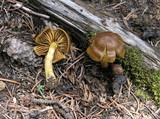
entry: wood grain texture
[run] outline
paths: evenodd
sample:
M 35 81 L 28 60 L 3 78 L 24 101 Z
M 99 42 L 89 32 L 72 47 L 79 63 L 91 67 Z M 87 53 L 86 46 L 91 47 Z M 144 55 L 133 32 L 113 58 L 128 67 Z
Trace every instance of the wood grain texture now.
M 80 36 L 81 36 L 85 37 L 88 32 L 93 31 L 109 31 L 114 32 L 118 34 L 123 38 L 124 42 L 128 45 L 139 49 L 143 54 L 145 64 L 150 68 L 155 69 L 160 69 L 160 51 L 141 39 L 132 33 L 122 28 L 118 22 L 116 22 L 116 19 L 105 16 L 107 17 L 104 17 L 100 18 L 100 17 L 93 14 L 77 4 L 70 0 L 33 0 L 35 1 L 30 0 L 30 4 L 32 4 L 32 6 L 36 6 L 35 8 L 39 7 L 39 10 L 41 10 L 45 12 L 50 15 L 51 18 L 58 21 L 59 23 L 60 24 L 67 28 L 71 29 L 75 29 L 71 31 L 74 32 Z M 79 31 L 79 33 L 76 32 Z

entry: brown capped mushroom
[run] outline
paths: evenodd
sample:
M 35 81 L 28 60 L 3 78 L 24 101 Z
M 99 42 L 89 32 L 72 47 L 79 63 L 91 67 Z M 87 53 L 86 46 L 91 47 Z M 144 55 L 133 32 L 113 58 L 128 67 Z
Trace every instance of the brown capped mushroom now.
M 120 64 L 112 64 L 112 70 L 115 75 L 122 75 L 124 72 L 124 70 Z
M 51 27 L 47 27 L 42 33 L 37 36 L 35 42 L 40 45 L 34 47 L 35 53 L 40 56 L 41 55 L 46 55 L 45 58 L 45 72 L 47 84 L 45 85 L 50 89 L 52 89 L 56 87 L 58 82 L 55 75 L 53 71 L 52 64 L 53 63 L 55 63 L 61 60 L 66 58 L 65 55 L 67 53 L 70 51 L 70 39 L 68 35 L 63 29 L 59 28 L 58 28 L 54 31 Z
M 115 61 L 116 57 L 116 55 L 117 55 L 123 58 L 125 54 L 125 51 L 124 44 L 123 40 L 118 34 L 110 32 L 101 32 L 97 34 L 97 35 L 90 39 L 92 43 L 91 44 L 87 49 L 87 53 L 90 57 L 93 60 L 101 63 L 102 66 L 107 67 L 108 67 L 108 63 L 113 63 Z

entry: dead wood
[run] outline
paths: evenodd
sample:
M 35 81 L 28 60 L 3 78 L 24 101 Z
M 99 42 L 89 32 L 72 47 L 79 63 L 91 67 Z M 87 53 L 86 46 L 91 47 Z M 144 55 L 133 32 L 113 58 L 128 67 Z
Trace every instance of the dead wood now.
M 35 1 L 30 0 L 30 5 L 38 10 L 40 10 L 49 15 L 51 16 L 49 17 L 55 20 L 53 21 L 56 21 L 67 29 L 68 29 L 73 33 L 84 38 L 89 32 L 94 31 L 109 31 L 117 33 L 123 38 L 126 44 L 139 49 L 143 54 L 144 59 L 144 63 L 151 68 L 156 69 L 160 69 L 160 51 L 138 37 L 132 33 L 122 28 L 118 22 L 116 22 L 116 19 L 105 16 L 106 17 L 100 18 L 101 17 L 95 15 L 88 11 L 84 8 L 78 5 L 72 1 L 70 0 L 33 0 Z

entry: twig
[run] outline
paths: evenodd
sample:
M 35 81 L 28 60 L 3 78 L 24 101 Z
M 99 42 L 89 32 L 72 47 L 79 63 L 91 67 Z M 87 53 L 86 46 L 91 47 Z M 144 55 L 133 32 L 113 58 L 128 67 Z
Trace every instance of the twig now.
M 56 99 L 52 100 L 38 99 L 34 98 L 30 100 L 33 101 L 31 102 L 42 104 L 47 104 L 52 105 L 57 104 L 59 108 L 63 109 L 64 111 L 64 113 L 60 112 L 66 119 L 73 119 L 72 115 L 71 115 L 69 110 L 66 106 Z
M 21 105 L 17 105 L 16 107 L 18 112 L 19 111 L 26 113 L 30 113 L 31 112 L 28 108 Z M 9 104 L 8 107 L 11 108 L 15 108 L 15 104 L 11 103 L 13 104 Z
M 148 6 L 145 6 L 147 7 L 143 10 L 142 15 L 142 17 L 147 10 L 148 10 Z
M 22 71 L 21 71 L 18 69 L 17 68 L 10 64 L 10 66 L 17 71 L 24 74 L 24 75 L 26 75 L 27 77 L 29 77 L 29 79 L 27 78 L 27 80 L 31 82 L 34 83 L 34 81 L 33 82 L 34 78 L 32 76 L 28 75 Z M 30 80 L 33 79 L 33 80 Z M 32 78 L 30 79 L 30 78 Z
M 121 2 L 116 5 L 112 7 L 114 9 L 126 3 L 126 1 L 122 2 Z
M 132 94 L 136 101 L 137 102 L 137 106 L 136 113 L 138 113 L 139 109 L 139 100 L 138 99 L 132 91 L 129 92 Z M 125 87 L 129 90 L 127 86 L 125 84 Z
M 128 113 L 132 118 L 133 119 L 134 119 L 134 117 L 131 113 L 125 106 L 118 104 L 119 107 L 123 109 L 127 112 L 128 112 Z
M 118 100 L 122 94 L 123 85 L 120 86 L 120 91 L 118 95 Z
M 151 113 L 156 119 L 160 119 L 160 116 L 159 116 L 152 111 L 149 107 L 145 105 L 145 106 Z
M 53 107 L 49 106 L 47 106 L 47 107 L 41 110 L 33 111 L 33 112 L 29 114 L 30 118 L 33 118 L 42 113 L 48 110 L 53 109 Z
M 12 80 L 8 79 L 0 78 L 1 81 L 6 81 L 12 83 L 14 83 L 20 85 L 22 83 Z
M 121 104 L 119 104 L 115 101 L 117 100 L 113 100 L 112 98 L 109 99 L 112 101 L 114 101 L 114 102 L 118 108 L 124 109 L 131 117 L 133 119 L 134 119 L 134 117 L 131 113 L 126 107 Z
M 132 83 L 130 82 L 130 78 L 127 78 L 128 89 L 126 85 L 126 87 L 128 90 L 128 97 L 130 97 L 131 89 Z
M 158 45 L 159 43 L 160 45 L 160 40 L 156 42 L 155 47 L 159 46 Z
M 160 8 L 160 4 L 157 3 L 159 2 L 152 0 L 153 4 L 158 8 Z
M 81 78 L 84 71 L 84 66 L 82 64 L 81 68 L 80 73 L 78 77 L 79 80 L 80 78 L 80 76 Z
M 133 13 L 137 11 L 138 10 L 133 8 L 129 14 L 125 17 L 124 18 L 125 20 L 129 20 Z
M 67 71 L 75 64 L 79 61 L 85 57 L 83 56 L 78 59 L 67 68 Z
M 131 93 L 136 100 L 137 102 L 137 106 L 136 113 L 138 113 L 139 109 L 139 100 L 138 99 L 132 91 L 131 92 Z
M 1 4 L 1 11 L 3 9 L 4 1 L 5 0 L 3 0 Z
M 32 88 L 31 91 L 32 93 L 35 88 L 42 80 L 38 81 Z
M 76 118 L 74 119 L 78 119 L 77 116 L 77 115 L 74 109 L 72 109 L 74 117 Z
M 76 109 L 79 113 L 85 117 L 87 116 L 80 110 L 76 108 Z
M 35 12 L 28 8 L 23 5 L 22 3 L 15 0 L 7 0 L 8 2 L 15 3 L 14 5 L 11 5 L 16 8 L 20 8 L 25 11 L 31 14 L 42 17 L 48 19 L 50 18 L 50 16 L 43 14 Z
M 19 3 L 15 3 L 17 4 L 13 5 L 13 7 L 19 7 L 17 8 L 22 7 L 20 8 L 27 12 L 32 14 L 38 16 L 48 19 L 51 18 L 47 15 L 35 12 L 28 8 L 23 6 L 23 5 Z
M 75 101 L 72 97 L 71 102 L 71 103 L 69 107 L 72 111 L 74 118 L 75 119 L 77 119 L 77 115 L 75 110 L 76 104 L 76 99 Z
M 56 119 L 60 119 L 60 117 L 59 117 L 54 109 L 52 109 L 53 112 L 56 118 Z
M 158 114 L 160 112 L 160 108 L 154 113 Z
M 7 119 L 12 119 L 9 115 L 5 114 L 3 116 Z
M 32 87 L 31 91 L 32 93 L 35 88 L 42 80 L 41 80 L 37 82 L 38 77 L 42 70 L 38 72 L 36 76 L 35 80 L 37 83 Z
M 116 100 L 112 100 L 112 102 L 111 103 L 107 102 L 105 102 L 106 106 L 104 106 L 98 103 L 96 104 L 102 108 L 106 109 L 110 109 L 108 108 L 112 107 L 110 106 L 114 104 Z
M 24 22 L 31 31 L 33 31 L 33 27 L 29 24 L 31 23 L 26 23 L 28 22 L 24 20 Z
M 16 7 L 18 8 L 10 9 L 5 9 L 4 7 L 4 10 L 9 11 L 14 11 L 20 9 L 22 7 Z M 1 11 L 2 11 L 2 10 L 1 9 Z
M 55 104 L 59 104 L 59 101 L 56 99 L 52 100 L 38 99 L 35 98 L 31 99 L 32 102 L 40 104 L 46 104 L 50 105 Z
M 98 106 L 104 109 L 108 109 L 109 108 L 108 104 L 107 106 L 100 105 L 102 104 L 97 103 Z
M 101 114 L 104 110 L 103 108 L 102 110 L 97 113 L 91 117 L 96 117 Z
M 101 113 L 101 111 L 97 113 L 96 112 L 98 111 L 98 108 L 93 111 L 91 110 L 92 112 L 90 114 L 87 115 L 88 118 L 96 116 L 95 117 L 98 116 Z M 102 110 L 104 110 L 103 108 Z M 94 113 L 96 113 L 95 115 Z M 94 115 L 93 115 L 94 114 Z
M 82 56 L 86 53 L 84 51 L 83 53 L 79 55 L 79 56 L 72 60 L 74 60 L 75 61 L 82 57 L 84 57 Z

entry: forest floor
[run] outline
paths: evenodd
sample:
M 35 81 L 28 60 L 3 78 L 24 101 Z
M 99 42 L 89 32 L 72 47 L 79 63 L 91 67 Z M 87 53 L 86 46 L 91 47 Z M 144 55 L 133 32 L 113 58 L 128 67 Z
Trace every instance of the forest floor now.
M 3 85 L 4 83 L 0 82 L 0 119 L 160 119 L 160 108 L 154 100 L 150 99 L 145 99 L 137 94 L 137 89 L 131 78 L 127 78 L 127 83 L 122 86 L 119 94 L 114 94 L 112 88 L 112 84 L 114 77 L 111 71 L 111 67 L 107 68 L 103 68 L 100 64 L 91 60 L 86 53 L 86 48 L 82 49 L 73 41 L 71 45 L 71 53 L 67 55 L 67 59 L 57 63 L 53 67 L 56 75 L 59 81 L 59 86 L 53 90 L 48 90 L 44 88 L 45 84 L 45 77 L 43 64 L 43 60 L 39 63 L 38 67 L 30 66 L 23 64 L 21 60 L 27 60 L 22 57 L 15 61 L 14 55 L 9 55 L 4 49 L 4 47 L 9 47 L 7 43 L 4 46 L 4 41 L 9 37 L 17 36 L 18 37 L 23 37 L 22 46 L 24 42 L 33 47 L 35 45 L 34 40 L 37 35 L 47 26 L 54 25 L 53 21 L 43 19 L 25 12 L 20 7 L 15 9 L 13 0 L 2 0 L 0 3 L 0 78 L 5 84 L 5 88 L 3 90 Z M 119 23 L 126 29 L 160 50 L 160 3 L 156 0 L 150 0 L 146 1 L 142 0 L 130 0 L 121 2 L 114 0 L 72 0 L 75 2 L 95 14 L 102 16 L 108 16 L 116 18 Z M 29 8 L 26 0 L 24 5 Z

